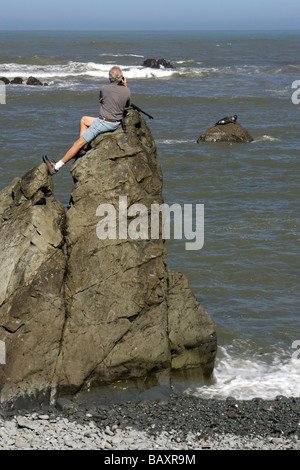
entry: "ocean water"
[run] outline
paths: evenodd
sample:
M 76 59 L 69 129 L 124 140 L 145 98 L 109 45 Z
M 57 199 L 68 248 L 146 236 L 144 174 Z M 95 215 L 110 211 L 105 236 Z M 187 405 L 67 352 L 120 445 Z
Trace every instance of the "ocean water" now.
M 164 199 L 167 204 L 204 204 L 204 247 L 200 250 L 185 250 L 185 240 L 166 240 L 169 267 L 185 274 L 196 297 L 215 321 L 219 345 L 213 384 L 196 387 L 192 392 L 207 397 L 272 398 L 278 395 L 300 396 L 299 193 L 300 156 L 299 109 L 295 81 L 300 80 L 299 47 L 300 31 L 177 31 L 173 32 L 0 32 L 0 77 L 21 77 L 24 81 L 32 75 L 49 86 L 8 85 L 0 88 L 2 94 L 0 108 L 1 141 L 0 160 L 0 189 L 40 162 L 43 153 L 57 161 L 77 138 L 79 119 L 83 114 L 97 116 L 99 87 L 106 82 L 109 68 L 116 63 L 121 66 L 130 86 L 133 102 L 153 116 L 153 120 L 146 119 L 156 143 L 158 158 L 164 174 Z M 198 136 L 219 119 L 232 114 L 238 114 L 238 120 L 250 133 L 254 140 L 250 144 L 196 143 Z M 72 185 L 68 164 L 54 179 L 55 196 L 67 206 Z M 146 58 L 163 58 L 172 63 L 174 68 L 149 69 L 141 65 Z

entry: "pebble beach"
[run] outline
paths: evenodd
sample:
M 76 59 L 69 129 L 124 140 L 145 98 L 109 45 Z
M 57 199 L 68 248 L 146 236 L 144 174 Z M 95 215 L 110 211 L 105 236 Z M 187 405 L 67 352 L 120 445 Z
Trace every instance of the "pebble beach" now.
M 0 410 L 0 450 L 101 450 L 113 452 L 126 451 L 168 451 L 177 455 L 181 452 L 207 450 L 300 450 L 300 398 L 279 396 L 272 400 L 255 399 L 242 401 L 229 397 L 225 400 L 203 399 L 190 395 L 172 395 L 166 399 L 140 403 L 128 402 L 120 404 L 98 405 L 91 403 L 76 403 L 71 400 L 62 398 L 58 400 L 55 406 L 46 406 L 32 410 Z

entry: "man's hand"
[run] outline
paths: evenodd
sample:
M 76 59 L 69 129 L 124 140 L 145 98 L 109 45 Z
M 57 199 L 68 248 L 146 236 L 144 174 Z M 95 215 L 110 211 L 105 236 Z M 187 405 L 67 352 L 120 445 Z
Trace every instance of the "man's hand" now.
M 122 82 L 122 84 L 126 87 L 128 87 L 126 77 L 123 77 Z

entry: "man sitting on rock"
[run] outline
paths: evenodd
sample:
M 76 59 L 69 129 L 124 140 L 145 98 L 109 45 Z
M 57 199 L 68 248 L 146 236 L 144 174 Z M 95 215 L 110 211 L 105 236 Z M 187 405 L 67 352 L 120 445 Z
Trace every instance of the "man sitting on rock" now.
M 54 175 L 66 163 L 75 156 L 82 156 L 86 153 L 83 147 L 92 141 L 99 134 L 117 129 L 121 122 L 125 108 L 131 105 L 131 95 L 130 90 L 127 86 L 126 78 L 123 75 L 121 69 L 117 66 L 113 66 L 109 72 L 109 77 L 110 83 L 101 87 L 99 99 L 100 105 L 99 117 L 96 118 L 88 116 L 82 116 L 80 123 L 80 137 L 74 143 L 61 160 L 56 163 L 55 161 L 48 159 L 46 155 L 43 156 L 43 160 L 46 164 L 50 175 Z

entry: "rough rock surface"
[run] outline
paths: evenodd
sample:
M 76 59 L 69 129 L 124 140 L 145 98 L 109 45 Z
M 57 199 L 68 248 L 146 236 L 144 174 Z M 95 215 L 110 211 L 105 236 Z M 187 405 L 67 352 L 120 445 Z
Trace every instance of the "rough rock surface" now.
M 202 134 L 201 134 L 197 140 L 197 143 L 204 142 L 229 142 L 236 143 L 240 142 L 243 143 L 252 142 L 253 138 L 245 128 L 236 122 L 237 123 L 231 123 L 224 125 L 213 126 L 209 128 Z
M 0 281 L 0 340 L 5 342 L 7 353 L 6 364 L 0 366 L 0 403 L 4 404 L 31 396 L 39 401 L 44 395 L 45 401 L 91 389 L 100 385 L 152 375 L 171 374 L 172 370 L 199 369 L 199 376 L 209 377 L 212 373 L 216 351 L 216 339 L 213 320 L 198 303 L 188 287 L 187 281 L 181 274 L 170 272 L 167 267 L 165 245 L 162 239 L 135 239 L 126 235 L 121 237 L 100 239 L 97 230 L 101 218 L 97 211 L 98 205 L 107 204 L 117 209 L 116 225 L 136 223 L 133 214 L 120 221 L 118 215 L 120 197 L 129 208 L 135 203 L 147 208 L 149 220 L 152 203 L 162 204 L 162 174 L 156 158 L 155 144 L 144 120 L 137 111 L 130 110 L 126 118 L 127 134 L 120 127 L 117 131 L 97 136 L 85 156 L 75 162 L 71 169 L 74 181 L 69 207 L 67 211 L 54 199 L 51 179 L 43 162 L 2 190 L 0 194 L 0 244 L 1 248 Z
M 34 391 L 35 395 L 49 393 L 49 387 L 54 373 L 64 322 L 65 309 L 62 288 L 65 266 L 65 256 L 62 249 L 64 241 L 61 228 L 65 217 L 64 207 L 54 199 L 52 188 L 52 183 L 44 163 L 26 173 L 21 180 L 17 178 L 0 193 L 0 213 L 2 217 L 0 228 L 1 261 L 0 270 L 0 338 L 6 345 L 6 364 L 0 365 L 0 379 L 1 401 L 18 398 L 23 395 L 29 395 Z
M 159 167 L 153 156 L 155 149 L 154 142 L 136 112 L 132 120 L 127 120 L 127 135 L 120 129 L 113 134 L 104 134 L 95 139 L 90 150 L 84 158 L 76 162 L 71 171 L 76 183 L 71 195 L 71 202 L 67 217 L 67 228 L 68 270 L 65 282 L 65 294 L 68 313 L 61 356 L 63 366 L 60 373 L 59 388 L 66 391 L 71 387 L 77 389 L 132 376 L 141 376 L 154 369 L 160 370 L 170 364 L 170 350 L 168 346 L 166 293 L 167 289 L 166 254 L 161 240 L 133 240 L 129 238 L 100 240 L 95 231 L 100 218 L 96 213 L 98 205 L 108 203 L 119 208 L 119 197 L 127 196 L 127 207 L 139 202 L 149 207 L 153 201 L 161 203 L 162 180 Z M 133 133 L 132 126 L 137 130 Z

